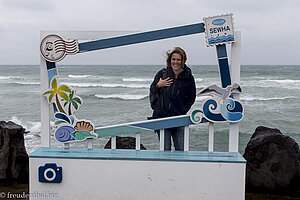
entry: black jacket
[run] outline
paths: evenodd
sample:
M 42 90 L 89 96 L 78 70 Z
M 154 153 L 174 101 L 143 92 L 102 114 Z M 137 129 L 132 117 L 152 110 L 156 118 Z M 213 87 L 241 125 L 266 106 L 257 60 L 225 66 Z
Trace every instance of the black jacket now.
M 156 106 L 154 109 L 152 117 L 153 119 L 158 118 L 175 116 L 179 115 L 183 115 L 187 113 L 195 101 L 196 95 L 196 88 L 194 78 L 192 74 L 191 69 L 185 65 L 184 69 L 178 76 L 175 80 L 175 75 L 171 67 L 167 67 L 166 73 L 166 77 L 173 79 L 173 83 L 168 87 L 157 88 L 156 85 L 161 77 L 163 76 L 163 69 L 158 72 L 155 77 L 150 87 L 150 91 L 154 93 L 160 92 L 159 98 Z

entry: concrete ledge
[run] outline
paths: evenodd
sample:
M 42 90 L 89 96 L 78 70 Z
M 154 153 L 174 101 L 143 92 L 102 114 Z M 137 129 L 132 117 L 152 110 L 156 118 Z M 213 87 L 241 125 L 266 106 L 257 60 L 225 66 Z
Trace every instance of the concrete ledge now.
M 166 161 L 189 162 L 213 162 L 236 163 L 246 163 L 246 160 L 242 157 L 240 153 L 236 152 L 207 152 L 191 151 L 187 152 L 177 151 L 162 151 L 142 150 L 138 151 L 134 150 L 120 150 L 98 149 L 89 150 L 87 149 L 70 149 L 48 148 L 40 148 L 30 154 L 29 158 L 52 158 L 75 159 L 89 159 L 112 160 L 127 160 L 160 161 Z

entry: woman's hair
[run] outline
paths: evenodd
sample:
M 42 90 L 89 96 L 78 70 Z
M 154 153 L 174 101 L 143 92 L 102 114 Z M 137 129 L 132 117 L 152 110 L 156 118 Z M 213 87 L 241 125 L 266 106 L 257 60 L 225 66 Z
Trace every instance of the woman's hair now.
M 185 63 L 187 59 L 186 53 L 185 52 L 182 48 L 178 47 L 176 47 L 172 50 L 167 51 L 166 56 L 167 54 L 166 65 L 169 67 L 171 67 L 171 59 L 173 54 L 176 53 L 180 55 L 181 57 L 182 62 L 181 63 L 181 67 L 184 68 Z

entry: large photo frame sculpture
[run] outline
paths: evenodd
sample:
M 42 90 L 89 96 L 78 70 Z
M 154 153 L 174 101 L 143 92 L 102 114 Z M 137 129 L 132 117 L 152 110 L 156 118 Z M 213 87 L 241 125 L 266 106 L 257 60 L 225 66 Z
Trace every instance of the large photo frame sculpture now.
M 212 97 L 204 101 L 201 108 L 194 109 L 189 116 L 182 116 L 182 120 L 189 120 L 191 124 L 196 124 L 208 122 L 217 123 L 222 123 L 227 122 L 232 123 L 236 123 L 243 119 L 244 111 L 242 104 L 237 97 L 242 91 L 239 81 L 239 70 L 238 73 L 238 79 L 235 81 L 230 72 L 228 59 L 227 55 L 226 44 L 234 42 L 235 37 L 233 27 L 232 14 L 204 18 L 204 23 L 189 25 L 147 32 L 119 36 L 92 41 L 79 43 L 77 38 L 68 39 L 56 34 L 50 34 L 42 36 L 40 46 L 41 58 L 45 65 L 47 71 L 48 79 L 47 85 L 44 80 L 41 87 L 44 97 L 48 103 L 53 105 L 56 129 L 55 130 L 55 139 L 59 142 L 65 143 L 94 139 L 98 137 L 105 137 L 112 128 L 95 127 L 91 120 L 81 119 L 77 119 L 74 113 L 81 108 L 83 101 L 69 85 L 61 85 L 59 82 L 56 63 L 60 61 L 67 55 L 73 55 L 86 52 L 122 46 L 188 35 L 206 32 L 206 39 L 215 35 L 215 32 L 224 32 L 222 38 L 206 46 L 216 46 L 220 76 L 222 86 L 214 85 L 208 86 L 201 90 L 197 95 L 211 95 Z M 163 127 L 163 125 L 158 126 L 150 121 L 148 122 L 136 122 L 118 126 L 112 129 L 120 128 L 127 132 L 137 133 L 147 130 L 156 130 Z M 44 129 L 49 134 L 49 123 L 44 123 L 48 118 L 42 115 L 42 133 Z M 42 140 L 42 146 L 49 146 L 49 136 Z M 226 33 L 230 30 L 230 34 Z M 224 36 L 231 35 L 228 37 Z
M 244 113 L 243 106 L 239 99 L 242 89 L 240 85 L 240 66 L 241 32 L 233 30 L 232 14 L 204 18 L 204 23 L 200 23 L 158 30 L 131 34 L 127 32 L 112 33 L 96 31 L 41 31 L 40 45 L 41 61 L 40 75 L 41 95 L 41 147 L 29 155 L 30 193 L 35 194 L 40 191 L 47 191 L 53 194 L 58 194 L 59 199 L 167 199 L 197 199 L 201 197 L 209 199 L 245 199 L 245 177 L 246 161 L 238 151 L 239 131 L 239 122 L 243 119 Z M 214 38 L 206 41 L 214 41 L 207 46 L 216 48 L 218 65 L 220 77 L 220 84 L 210 85 L 203 88 L 197 95 L 209 96 L 200 107 L 192 110 L 190 114 L 164 118 L 133 122 L 97 127 L 87 115 L 85 119 L 76 118 L 76 113 L 79 109 L 83 109 L 84 101 L 73 88 L 66 84 L 60 83 L 57 64 L 66 57 L 98 50 L 165 39 L 201 33 L 205 33 Z M 189 151 L 189 133 L 190 125 L 195 125 L 207 122 L 209 129 L 208 151 Z M 184 151 L 164 151 L 164 130 L 172 127 L 184 127 Z M 215 123 L 226 123 L 229 127 L 229 152 L 215 152 L 213 148 L 213 128 Z M 149 131 L 160 130 L 159 150 L 140 150 L 140 133 Z M 136 150 L 118 149 L 116 143 L 116 136 L 135 133 Z M 93 140 L 105 137 L 111 137 L 111 149 L 93 148 Z M 71 149 L 69 143 L 85 141 L 88 148 L 81 148 L 81 144 Z M 63 144 L 63 149 L 56 146 L 51 147 L 52 130 L 58 144 Z M 55 129 L 50 126 L 50 104 L 53 108 L 54 122 Z M 229 43 L 231 47 L 231 64 L 229 65 L 226 47 Z M 174 188 L 183 188 L 175 191 Z M 211 28 L 208 23 L 213 24 Z

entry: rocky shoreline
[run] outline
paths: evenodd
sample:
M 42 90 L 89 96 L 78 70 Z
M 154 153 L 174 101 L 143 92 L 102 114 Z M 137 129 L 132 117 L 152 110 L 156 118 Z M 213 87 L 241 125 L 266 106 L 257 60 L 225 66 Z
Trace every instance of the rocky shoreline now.
M 246 147 L 243 157 L 247 160 L 246 169 L 246 192 L 280 195 L 300 198 L 300 153 L 299 146 L 294 139 L 281 133 L 278 129 L 272 129 L 267 127 L 259 126 L 256 129 Z
M 247 144 L 243 157 L 247 160 L 246 169 L 246 200 L 265 200 L 270 199 L 291 200 L 300 199 L 300 154 L 299 145 L 290 137 L 282 134 L 278 129 L 273 129 L 266 127 L 258 126 Z M 0 198 L 5 199 L 6 196 L 16 194 L 22 199 L 28 199 L 29 194 L 28 175 L 28 167 L 29 159 L 24 144 L 24 128 L 12 122 L 8 122 L 0 121 L 0 128 Z M 130 138 L 126 137 L 117 139 L 117 148 L 130 148 L 135 148 L 135 138 Z M 108 142 L 106 148 L 109 148 L 110 142 Z M 145 147 L 141 146 L 142 150 Z

